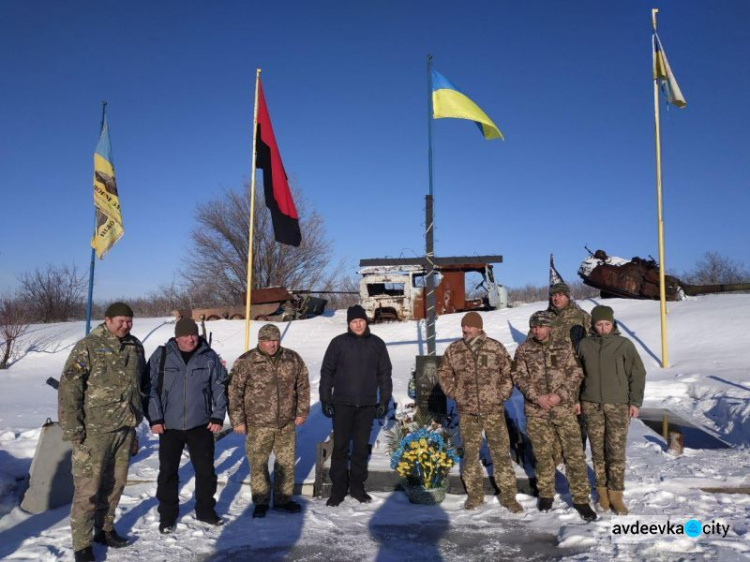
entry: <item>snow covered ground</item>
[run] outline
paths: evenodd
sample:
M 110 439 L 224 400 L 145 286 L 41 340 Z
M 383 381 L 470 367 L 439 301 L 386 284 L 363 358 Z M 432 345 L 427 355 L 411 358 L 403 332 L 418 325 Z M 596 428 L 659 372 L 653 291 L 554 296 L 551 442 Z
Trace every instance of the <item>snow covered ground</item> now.
M 193 519 L 193 475 L 188 462 L 181 470 L 182 516 L 175 535 L 164 537 L 158 533 L 155 493 L 158 442 L 144 426 L 139 429 L 143 447 L 131 466 L 130 481 L 121 501 L 117 527 L 135 539 L 132 547 L 106 552 L 107 560 L 450 560 L 548 559 L 554 556 L 580 560 L 643 559 L 750 560 L 750 495 L 702 492 L 705 487 L 750 487 L 750 359 L 750 332 L 745 324 L 750 316 L 750 295 L 703 296 L 669 304 L 669 369 L 660 368 L 659 302 L 610 299 L 623 334 L 633 340 L 648 370 L 644 408 L 668 408 L 732 445 L 724 450 L 687 449 L 679 458 L 667 453 L 662 438 L 639 421 L 630 424 L 625 498 L 632 512 L 627 518 L 605 513 L 597 522 L 585 524 L 572 509 L 567 487 L 560 477 L 555 508 L 548 514 L 539 514 L 534 497 L 518 495 L 527 513 L 514 517 L 492 498 L 479 510 L 467 512 L 462 509 L 463 497 L 451 494 L 441 506 L 414 506 L 399 492 L 374 494 L 375 502 L 362 506 L 349 497 L 338 509 L 327 508 L 322 500 L 303 497 L 304 513 L 296 516 L 271 512 L 265 520 L 252 520 L 248 469 L 240 436 L 231 435 L 218 443 L 216 464 L 219 480 L 217 511 L 228 519 L 224 528 L 210 529 Z M 22 356 L 9 370 L 0 372 L 0 558 L 14 560 L 72 559 L 67 506 L 35 516 L 19 509 L 19 494 L 33 457 L 41 426 L 47 418 L 56 419 L 56 393 L 43 382 L 50 376 L 58 377 L 71 346 L 84 334 L 83 322 L 33 326 L 20 345 Z M 300 352 L 309 367 L 315 404 L 322 355 L 330 339 L 346 329 L 344 311 L 320 317 L 281 325 L 283 345 Z M 372 330 L 386 341 L 394 367 L 394 399 L 400 404 L 407 402 L 407 385 L 416 355 L 425 352 L 423 326 L 415 322 L 375 325 Z M 529 315 L 547 303 L 534 303 L 511 309 L 483 313 L 486 333 L 505 344 L 511 354 L 526 335 Z M 308 421 L 298 432 L 297 482 L 314 480 L 315 442 L 324 440 L 331 426 L 316 404 Z M 242 351 L 244 321 L 210 322 L 214 348 L 231 364 Z M 150 353 L 173 334 L 173 319 L 135 319 L 134 331 Z M 460 335 L 460 315 L 445 315 L 437 323 L 438 353 Z M 690 519 L 698 519 L 708 532 L 694 538 L 674 533 Z M 388 462 L 377 446 L 372 463 L 384 466 Z M 664 526 L 649 534 L 644 534 L 644 525 Z M 598 300 L 586 300 L 580 305 L 589 311 Z M 254 344 L 260 324 L 254 324 L 251 340 Z M 380 426 L 374 427 L 374 440 L 380 440 Z M 103 557 L 105 549 L 97 545 L 94 552 Z

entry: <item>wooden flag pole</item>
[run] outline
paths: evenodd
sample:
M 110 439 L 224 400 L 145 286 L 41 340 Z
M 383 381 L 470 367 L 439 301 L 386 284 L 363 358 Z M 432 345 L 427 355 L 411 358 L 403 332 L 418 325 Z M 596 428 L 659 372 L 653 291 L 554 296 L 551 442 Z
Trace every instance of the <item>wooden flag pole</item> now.
M 666 311 L 665 270 L 664 245 L 664 231 L 663 218 L 661 166 L 659 101 L 658 94 L 658 80 L 656 74 L 656 53 L 652 46 L 653 67 L 654 71 L 653 81 L 654 101 L 655 129 L 656 168 L 657 208 L 657 219 L 658 241 L 660 300 L 661 336 L 661 368 L 667 368 L 668 362 Z M 652 9 L 652 24 L 655 35 L 657 26 L 656 21 L 658 9 Z
M 257 131 L 258 102 L 259 88 L 259 83 L 261 70 L 259 67 L 256 72 L 255 97 L 254 113 L 253 118 L 253 136 L 251 162 L 251 182 L 250 211 L 247 270 L 246 293 L 245 316 L 244 351 L 248 351 L 250 346 L 251 306 L 252 282 L 253 258 L 254 224 L 255 179 L 256 173 Z

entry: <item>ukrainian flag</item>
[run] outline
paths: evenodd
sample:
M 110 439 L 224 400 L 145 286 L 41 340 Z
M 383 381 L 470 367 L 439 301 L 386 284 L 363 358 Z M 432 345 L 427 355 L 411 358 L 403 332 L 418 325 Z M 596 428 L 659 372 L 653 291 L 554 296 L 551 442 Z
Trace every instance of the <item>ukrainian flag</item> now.
M 666 55 L 659 39 L 658 35 L 654 32 L 653 37 L 653 78 L 660 81 L 662 89 L 668 102 L 679 108 L 684 108 L 686 105 L 686 101 L 679 87 L 668 63 Z
M 96 210 L 96 228 L 91 243 L 99 259 L 122 237 L 124 231 L 114 170 L 108 126 L 105 115 L 99 140 L 94 155 L 94 202 Z
M 457 118 L 470 120 L 476 123 L 486 140 L 499 139 L 504 140 L 504 137 L 492 120 L 469 98 L 463 93 L 451 82 L 432 68 L 432 86 L 433 118 Z

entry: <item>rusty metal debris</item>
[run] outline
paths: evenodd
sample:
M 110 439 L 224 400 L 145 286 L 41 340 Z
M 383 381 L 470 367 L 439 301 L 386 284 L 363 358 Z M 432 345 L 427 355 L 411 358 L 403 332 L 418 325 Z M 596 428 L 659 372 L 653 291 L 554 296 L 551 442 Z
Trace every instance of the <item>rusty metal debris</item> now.
M 309 318 L 322 314 L 328 301 L 322 298 L 312 296 L 309 291 L 299 292 L 291 292 L 283 287 L 253 289 L 251 300 L 251 315 L 253 320 L 270 321 L 285 321 Z M 245 305 L 192 309 L 172 311 L 175 318 L 190 317 L 197 322 L 224 319 L 245 319 Z M 243 301 L 247 296 L 243 294 Z
M 426 277 L 428 269 L 424 259 L 383 259 L 364 259 L 360 261 L 360 302 L 373 323 L 421 319 L 426 318 Z M 507 289 L 495 282 L 492 263 L 502 263 L 502 256 L 462 257 L 434 258 L 435 270 L 437 277 L 435 292 L 436 315 L 473 310 L 492 310 L 508 307 Z M 467 276 L 473 274 L 479 283 L 470 283 L 467 290 Z
M 597 250 L 589 255 L 581 264 L 578 273 L 585 284 L 600 290 L 602 297 L 614 297 L 658 300 L 660 297 L 659 266 L 653 258 L 646 259 L 637 257 L 627 260 L 614 256 L 609 256 L 604 250 Z M 702 285 L 693 285 L 683 282 L 671 275 L 665 275 L 665 294 L 668 301 L 682 300 L 687 296 L 715 293 L 750 290 L 750 283 Z

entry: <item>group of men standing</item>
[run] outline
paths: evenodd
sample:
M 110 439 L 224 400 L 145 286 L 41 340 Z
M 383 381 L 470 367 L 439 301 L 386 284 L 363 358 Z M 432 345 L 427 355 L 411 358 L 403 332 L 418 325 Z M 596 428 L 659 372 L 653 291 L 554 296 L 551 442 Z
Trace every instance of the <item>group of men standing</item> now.
M 159 471 L 156 494 L 162 535 L 174 532 L 179 514 L 178 473 L 182 451 L 187 447 L 195 473 L 195 508 L 197 520 L 216 527 L 225 522 L 215 511 L 217 480 L 214 467 L 215 434 L 221 431 L 227 410 L 234 433 L 246 435 L 246 452 L 250 467 L 254 518 L 265 517 L 270 505 L 283 512 L 300 513 L 301 505 L 293 500 L 296 439 L 296 428 L 306 422 L 311 407 L 308 369 L 299 354 L 280 345 L 281 335 L 277 326 L 268 323 L 259 330 L 258 346 L 238 357 L 228 377 L 223 360 L 211 349 L 192 319 L 182 318 L 175 323 L 175 336 L 154 351 L 147 363 L 141 342 L 131 334 L 133 310 L 121 301 L 106 308 L 105 321 L 75 345 L 65 365 L 59 389 L 59 417 L 65 440 L 73 442 L 73 474 L 75 490 L 71 511 L 71 529 L 75 560 L 95 561 L 92 541 L 118 549 L 130 543 L 114 527 L 115 512 L 125 485 L 130 457 L 138 452 L 136 428 L 146 416 L 152 433 L 159 436 Z M 384 341 L 370 332 L 363 307 L 356 305 L 347 310 L 348 331 L 330 342 L 321 371 L 320 397 L 324 415 L 333 419 L 334 449 L 330 473 L 334 489 L 327 505 L 336 507 L 348 494 L 360 502 L 372 501 L 365 489 L 369 436 L 374 418 L 386 415 L 392 392 L 391 365 Z M 273 491 L 267 466 L 272 451 L 275 457 Z
M 293 500 L 296 430 L 310 415 L 309 371 L 299 354 L 280 345 L 281 335 L 277 326 L 268 323 L 259 330 L 258 346 L 238 357 L 229 376 L 222 360 L 199 334 L 197 324 L 187 317 L 176 321 L 175 335 L 146 361 L 143 346 L 131 333 L 133 311 L 126 303 L 114 303 L 105 311 L 105 321 L 75 345 L 65 365 L 59 391 L 59 418 L 65 439 L 73 443 L 72 467 L 75 489 L 71 512 L 72 540 L 76 561 L 95 561 L 91 540 L 119 549 L 130 542 L 114 529 L 115 511 L 126 482 L 129 460 L 139 449 L 135 429 L 146 415 L 152 432 L 159 437 L 159 471 L 157 486 L 161 534 L 173 533 L 179 516 L 178 471 L 182 452 L 187 446 L 196 475 L 195 498 L 196 519 L 217 527 L 225 522 L 215 511 L 217 480 L 214 467 L 215 434 L 221 431 L 227 411 L 234 432 L 246 436 L 246 452 L 251 470 L 253 517 L 264 517 L 270 507 L 289 513 L 300 513 L 301 505 Z M 570 290 L 563 284 L 552 286 L 549 310 L 532 314 L 529 339 L 518 347 L 513 362 L 503 344 L 485 335 L 482 316 L 472 311 L 461 319 L 463 338 L 447 346 L 437 374 L 443 392 L 457 403 L 464 454 L 463 476 L 468 495 L 465 509 L 475 509 L 485 501 L 480 453 L 483 432 L 491 453 L 502 505 L 515 514 L 524 511 L 516 499 L 517 483 L 509 452 L 509 439 L 503 406 L 515 384 L 524 395 L 528 434 L 534 450 L 540 511 L 548 511 L 553 504 L 556 457 L 562 452 L 575 508 L 586 521 L 597 519 L 589 504 L 589 487 L 577 413 L 584 374 L 576 350 L 593 325 L 590 316 L 570 301 Z M 330 470 L 332 489 L 327 506 L 339 506 L 347 495 L 364 504 L 372 499 L 365 490 L 369 438 L 373 421 L 386 415 L 392 396 L 391 361 L 384 341 L 370 332 L 364 308 L 356 304 L 347 310 L 347 332 L 332 339 L 322 361 L 319 395 L 323 415 L 332 418 L 334 444 Z M 624 442 L 629 416 L 637 415 L 642 400 L 644 369 L 631 343 L 614 331 L 630 348 L 613 339 L 597 343 L 609 346 L 608 360 L 615 361 L 625 350 L 633 391 L 624 395 L 611 392 L 599 378 L 583 389 L 584 413 L 615 428 L 607 432 L 597 426 L 590 431 L 600 505 L 628 513 L 621 501 L 624 478 Z M 610 336 L 615 321 L 609 307 L 596 307 L 610 310 L 598 315 L 609 329 L 602 337 Z M 275 458 L 273 490 L 267 465 L 272 452 Z M 604 395 L 615 396 L 613 405 L 597 398 Z

